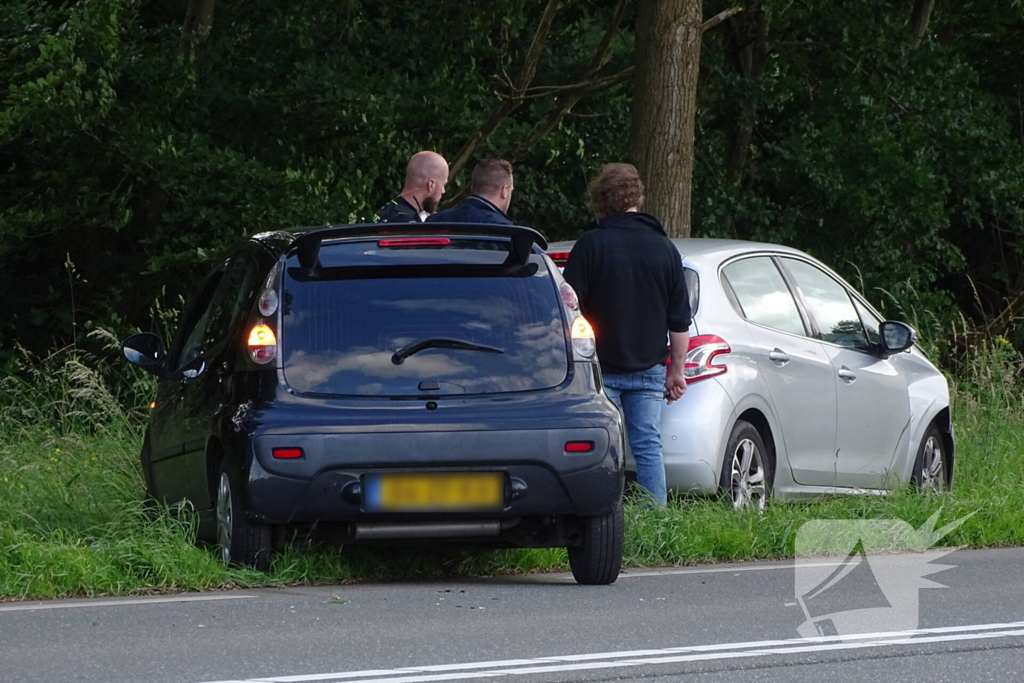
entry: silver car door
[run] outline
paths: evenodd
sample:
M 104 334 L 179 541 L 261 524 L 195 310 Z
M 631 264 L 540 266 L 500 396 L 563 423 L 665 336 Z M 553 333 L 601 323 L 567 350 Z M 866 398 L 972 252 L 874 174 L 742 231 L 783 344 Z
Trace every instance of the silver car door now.
M 781 260 L 793 278 L 819 332 L 825 349 L 834 367 L 838 406 L 837 437 L 837 485 L 844 487 L 869 488 L 890 488 L 898 482 L 891 470 L 894 454 L 910 422 L 910 405 L 906 379 L 893 359 L 882 359 L 863 324 L 849 291 L 842 283 L 817 265 L 801 260 L 786 258 Z M 872 331 L 877 336 L 876 326 Z
M 836 390 L 833 367 L 821 343 L 810 337 L 810 329 L 778 267 L 770 256 L 754 256 L 731 262 L 723 268 L 723 283 L 734 304 L 739 307 L 755 345 L 758 366 L 782 431 L 781 437 L 795 481 L 802 484 L 819 483 L 830 486 L 835 475 L 832 469 L 835 450 L 836 422 Z M 784 462 L 776 462 L 776 468 L 785 466 Z

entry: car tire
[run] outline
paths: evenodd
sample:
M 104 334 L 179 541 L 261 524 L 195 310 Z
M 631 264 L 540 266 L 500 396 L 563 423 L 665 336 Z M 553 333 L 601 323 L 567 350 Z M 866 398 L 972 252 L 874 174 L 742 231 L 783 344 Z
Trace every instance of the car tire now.
M 624 534 L 624 522 L 622 502 L 617 502 L 612 512 L 599 516 L 580 518 L 577 529 L 579 535 L 577 544 L 570 544 L 567 548 L 570 566 L 575 580 L 582 585 L 609 585 L 615 582 L 620 572 L 623 554 Z
M 225 566 L 236 565 L 249 566 L 261 571 L 267 571 L 270 566 L 270 558 L 272 543 L 272 526 L 254 523 L 247 518 L 241 493 L 242 476 L 239 470 L 230 459 L 225 458 L 222 462 L 219 471 L 216 493 L 215 510 L 217 545 L 220 559 Z
M 721 498 L 735 509 L 742 510 L 746 509 L 763 510 L 768 505 L 771 495 L 774 471 L 773 464 L 760 433 L 754 425 L 744 420 L 738 420 L 735 424 L 729 438 L 723 462 L 719 485 Z
M 926 431 L 919 446 L 911 478 L 911 487 L 929 493 L 938 494 L 948 490 L 948 483 L 950 479 L 947 472 L 948 464 L 946 444 L 937 425 L 932 422 Z

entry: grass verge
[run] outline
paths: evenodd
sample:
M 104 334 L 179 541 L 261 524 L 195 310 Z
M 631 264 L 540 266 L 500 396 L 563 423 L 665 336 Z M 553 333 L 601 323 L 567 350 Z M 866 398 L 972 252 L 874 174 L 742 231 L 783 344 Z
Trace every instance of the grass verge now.
M 144 593 L 376 579 L 400 580 L 559 570 L 569 567 L 563 550 L 467 551 L 292 547 L 275 557 L 270 573 L 222 568 L 210 550 L 196 547 L 189 511 L 161 510 L 149 516 L 142 511 L 142 481 L 136 461 L 142 431 L 132 413 L 118 407 L 147 395 L 145 383 L 126 396 L 112 396 L 77 357 L 72 365 L 51 359 L 34 364 L 33 381 L 6 379 L 0 399 L 0 599 Z M 958 437 L 955 490 L 937 498 L 900 490 L 888 496 L 841 496 L 813 503 L 776 503 L 762 514 L 733 512 L 710 500 L 680 500 L 661 511 L 627 505 L 627 566 L 684 565 L 708 562 L 792 557 L 796 533 L 802 524 L 813 519 L 903 519 L 917 528 L 941 507 L 940 525 L 972 513 L 976 513 L 939 545 L 981 547 L 1024 545 L 1024 396 L 1021 391 L 1024 364 L 1018 355 L 997 343 L 988 348 L 956 383 L 954 412 Z

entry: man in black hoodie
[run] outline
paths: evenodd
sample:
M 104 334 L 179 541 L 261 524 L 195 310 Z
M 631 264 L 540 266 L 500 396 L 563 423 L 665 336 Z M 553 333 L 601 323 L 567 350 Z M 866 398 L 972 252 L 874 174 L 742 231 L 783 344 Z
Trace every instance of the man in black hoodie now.
M 638 482 L 657 504 L 666 504 L 667 494 L 660 428 L 662 401 L 676 402 L 686 392 L 685 367 L 691 313 L 680 255 L 657 219 L 639 211 L 644 199 L 643 185 L 635 168 L 628 164 L 604 165 L 587 189 L 598 220 L 596 229 L 588 231 L 576 242 L 564 270 L 564 277 L 577 292 L 582 312 L 594 328 L 598 354 L 607 394 L 622 408 L 632 453 L 636 462 Z

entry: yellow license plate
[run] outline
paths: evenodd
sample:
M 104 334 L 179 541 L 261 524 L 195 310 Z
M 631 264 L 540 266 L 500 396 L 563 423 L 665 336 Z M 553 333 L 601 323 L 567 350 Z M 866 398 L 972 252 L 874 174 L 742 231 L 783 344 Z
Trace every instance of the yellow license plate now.
M 371 510 L 386 511 L 396 511 L 475 510 L 500 508 L 504 501 L 504 476 L 497 472 L 450 474 L 443 473 L 387 474 L 368 476 L 366 483 L 366 507 Z

